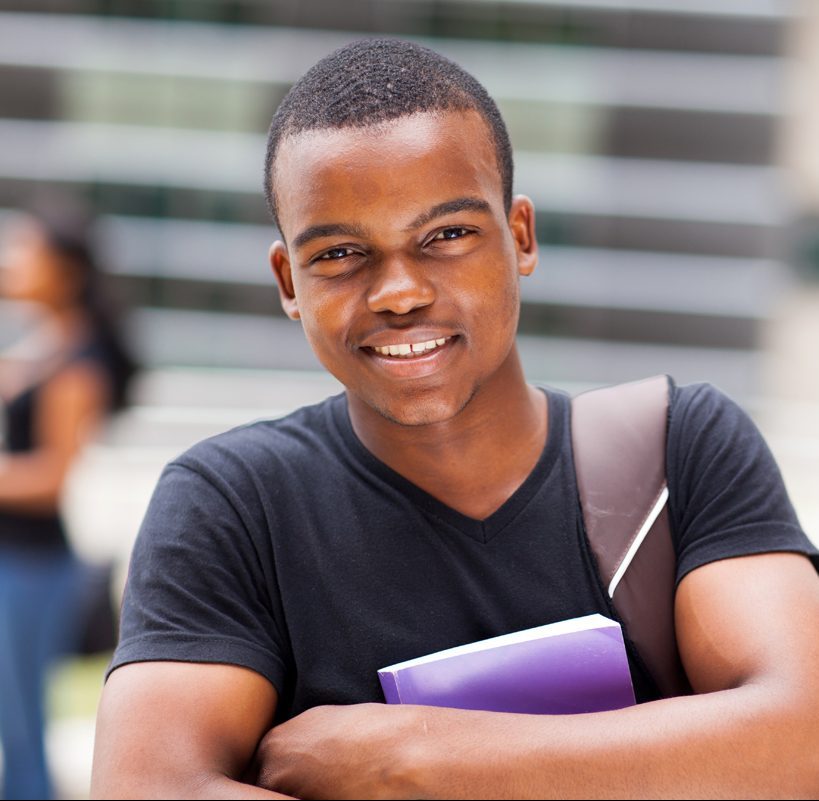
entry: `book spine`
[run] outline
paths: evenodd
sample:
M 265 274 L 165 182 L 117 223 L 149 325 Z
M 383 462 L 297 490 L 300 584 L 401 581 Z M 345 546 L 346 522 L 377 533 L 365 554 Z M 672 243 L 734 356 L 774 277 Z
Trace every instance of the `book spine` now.
M 384 671 L 379 671 L 378 674 L 387 704 L 399 704 L 401 701 L 396 673 Z

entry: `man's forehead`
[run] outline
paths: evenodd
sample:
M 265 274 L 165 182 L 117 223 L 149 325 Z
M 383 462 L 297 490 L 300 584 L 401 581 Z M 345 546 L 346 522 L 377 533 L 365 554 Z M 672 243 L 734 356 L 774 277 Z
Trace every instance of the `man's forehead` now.
M 373 180 L 381 184 L 380 190 L 389 185 L 389 177 L 394 174 L 402 189 L 409 190 L 405 168 L 413 168 L 417 160 L 430 158 L 442 181 L 455 170 L 465 180 L 481 175 L 501 192 L 500 173 L 490 129 L 482 117 L 475 110 L 413 114 L 370 126 L 320 129 L 300 132 L 283 139 L 278 151 L 272 177 L 282 223 L 294 213 L 301 218 L 304 208 L 327 199 L 327 192 L 354 194 L 362 203 Z
M 419 112 L 367 125 L 319 128 L 300 131 L 286 135 L 280 143 L 276 157 L 277 169 L 289 161 L 303 162 L 304 157 L 329 160 L 340 152 L 360 147 L 362 143 L 373 144 L 373 158 L 378 158 L 375 144 L 387 145 L 398 142 L 403 147 L 417 147 L 420 152 L 455 138 L 476 148 L 487 147 L 494 149 L 491 130 L 481 115 L 473 109 L 447 111 Z

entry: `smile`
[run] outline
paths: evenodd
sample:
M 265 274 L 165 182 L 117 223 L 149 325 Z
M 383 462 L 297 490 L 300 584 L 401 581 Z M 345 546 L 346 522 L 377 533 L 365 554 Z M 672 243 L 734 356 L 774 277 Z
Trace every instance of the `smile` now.
M 380 355 L 405 359 L 411 358 L 434 351 L 447 343 L 452 337 L 447 337 L 443 338 L 439 338 L 419 343 L 400 343 L 392 344 L 380 347 L 373 346 L 371 349 Z

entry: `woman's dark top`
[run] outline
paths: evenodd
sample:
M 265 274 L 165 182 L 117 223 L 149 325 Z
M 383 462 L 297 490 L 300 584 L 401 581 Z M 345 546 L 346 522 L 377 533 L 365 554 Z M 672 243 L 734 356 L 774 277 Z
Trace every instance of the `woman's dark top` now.
M 99 366 L 105 374 L 110 374 L 112 367 L 112 356 L 104 343 L 96 339 L 92 339 L 74 350 L 72 354 L 45 378 L 5 402 L 2 412 L 5 416 L 4 427 L 6 434 L 5 451 L 12 454 L 30 452 L 38 446 L 35 440 L 35 424 L 38 404 L 45 386 L 51 378 L 66 367 L 81 362 L 89 362 Z M 66 550 L 68 545 L 64 526 L 59 514 L 25 514 L 0 508 L 0 548 L 12 547 L 18 550 Z

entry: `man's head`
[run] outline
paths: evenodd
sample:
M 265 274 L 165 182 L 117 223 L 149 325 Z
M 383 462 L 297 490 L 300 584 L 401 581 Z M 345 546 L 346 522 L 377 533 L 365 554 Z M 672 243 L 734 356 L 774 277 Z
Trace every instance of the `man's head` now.
M 503 406 L 505 392 L 521 379 L 514 344 L 519 308 L 519 276 L 533 271 L 536 261 L 533 209 L 527 197 L 511 197 L 511 159 L 507 134 L 494 105 L 476 81 L 449 62 L 425 49 L 396 40 L 354 44 L 332 55 L 308 73 L 283 102 L 272 125 L 268 151 L 272 204 L 284 241 L 274 243 L 270 256 L 286 314 L 301 321 L 307 338 L 322 363 L 347 387 L 351 411 L 406 425 L 433 424 L 453 419 L 485 388 Z
M 276 187 L 276 157 L 282 140 L 306 131 L 371 126 L 415 114 L 475 110 L 484 120 L 495 151 L 506 211 L 511 207 L 513 176 L 512 150 L 506 126 L 494 101 L 476 79 L 456 64 L 430 49 L 406 41 L 387 39 L 373 39 L 354 42 L 339 49 L 316 64 L 294 86 L 275 112 L 268 134 L 264 178 L 264 190 L 269 209 L 276 223 L 280 226 Z

